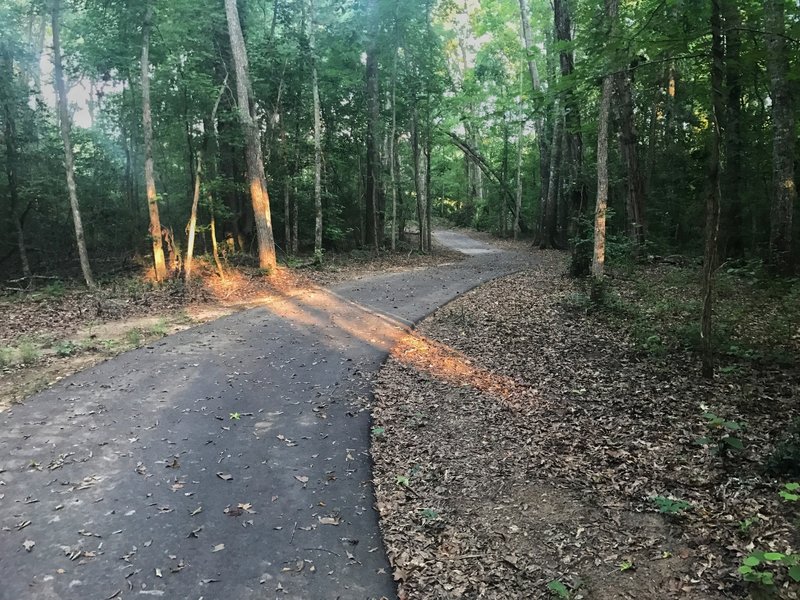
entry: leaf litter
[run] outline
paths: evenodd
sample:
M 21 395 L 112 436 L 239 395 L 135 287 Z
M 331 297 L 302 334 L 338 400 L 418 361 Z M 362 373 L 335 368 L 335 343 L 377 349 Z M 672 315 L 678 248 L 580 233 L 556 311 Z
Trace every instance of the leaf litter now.
M 470 292 L 432 315 L 417 330 L 428 358 L 395 352 L 382 371 L 376 386 L 374 420 L 382 435 L 373 436 L 374 479 L 383 533 L 401 600 L 460 598 L 512 599 L 551 598 L 554 589 L 567 588 L 571 598 L 684 598 L 702 600 L 748 596 L 750 590 L 735 571 L 753 548 L 792 553 L 800 541 L 791 508 L 781 503 L 777 486 L 759 467 L 788 420 L 797 415 L 797 373 L 755 369 L 709 382 L 699 378 L 697 358 L 687 353 L 655 358 L 641 354 L 625 331 L 570 309 L 566 300 L 577 287 L 563 276 L 563 254 L 539 251 L 533 269 L 495 281 Z M 731 420 L 746 422 L 745 451 L 723 458 L 694 443 L 706 431 L 702 413 L 709 408 Z M 658 513 L 653 497 L 680 499 L 691 507 L 677 516 Z M 778 578 L 777 598 L 798 598 L 798 585 Z M 780 401 L 763 402 L 764 391 L 791 388 Z M 447 369 L 463 358 L 454 378 Z M 743 529 L 745 519 L 755 519 L 756 526 Z M 437 347 L 448 348 L 444 362 Z

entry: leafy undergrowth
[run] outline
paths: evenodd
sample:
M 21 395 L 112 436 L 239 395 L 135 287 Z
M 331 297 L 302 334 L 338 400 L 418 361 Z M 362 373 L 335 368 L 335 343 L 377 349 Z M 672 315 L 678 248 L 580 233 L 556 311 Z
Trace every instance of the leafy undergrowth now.
M 250 258 L 233 256 L 226 266 L 224 279 L 220 278 L 209 261 L 201 258 L 195 264 L 195 276 L 189 285 L 178 278 L 157 286 L 150 281 L 146 272 L 103 279 L 98 290 L 90 291 L 81 285 L 54 280 L 33 290 L 0 295 L 0 405 L 0 410 L 71 374 L 128 350 L 152 343 L 163 336 L 257 305 L 273 296 L 288 293 L 312 285 L 347 280 L 378 270 L 401 270 L 456 260 L 462 256 L 437 248 L 431 255 L 421 255 L 407 250 L 374 258 L 369 254 L 331 254 L 321 266 L 310 269 L 282 269 L 269 278 L 251 264 Z
M 579 290 L 565 276 L 562 254 L 537 252 L 534 269 L 480 287 L 433 314 L 418 330 L 421 342 L 399 346 L 378 378 L 373 436 L 376 490 L 384 535 L 402 599 L 488 598 L 591 598 L 596 599 L 798 597 L 800 588 L 792 579 L 791 562 L 797 551 L 800 504 L 786 498 L 796 494 L 788 475 L 770 476 L 763 467 L 777 444 L 784 443 L 788 424 L 798 416 L 798 366 L 778 368 L 750 360 L 708 382 L 700 378 L 696 358 L 686 351 L 645 353 L 626 323 L 575 309 L 573 297 Z

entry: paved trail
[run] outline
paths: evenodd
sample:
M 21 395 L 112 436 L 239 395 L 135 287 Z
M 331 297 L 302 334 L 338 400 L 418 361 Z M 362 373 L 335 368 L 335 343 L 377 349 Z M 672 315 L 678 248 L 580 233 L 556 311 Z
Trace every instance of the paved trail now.
M 258 598 L 291 600 L 395 598 L 395 589 L 381 540 L 370 480 L 368 395 L 370 375 L 377 371 L 402 329 L 476 284 L 523 267 L 528 257 L 500 250 L 450 230 L 435 234 L 440 243 L 468 254 L 467 260 L 449 265 L 366 277 L 324 290 L 291 294 L 259 308 L 236 314 L 167 338 L 154 345 L 128 353 L 75 376 L 0 415 L 0 600 L 145 598 L 245 600 Z

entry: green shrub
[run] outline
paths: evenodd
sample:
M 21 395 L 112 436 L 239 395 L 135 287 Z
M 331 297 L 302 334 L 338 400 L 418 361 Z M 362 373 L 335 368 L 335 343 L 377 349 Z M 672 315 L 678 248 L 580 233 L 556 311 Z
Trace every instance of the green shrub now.
M 30 341 L 24 341 L 19 345 L 18 350 L 20 362 L 24 364 L 30 364 L 34 363 L 39 359 L 40 355 L 39 349 Z

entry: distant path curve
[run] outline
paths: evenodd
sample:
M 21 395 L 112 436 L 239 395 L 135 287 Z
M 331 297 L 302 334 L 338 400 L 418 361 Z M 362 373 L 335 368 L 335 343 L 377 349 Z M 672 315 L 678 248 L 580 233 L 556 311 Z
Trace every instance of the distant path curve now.
M 47 600 L 137 598 L 250 600 L 268 598 L 291 600 L 395 598 L 395 587 L 382 544 L 372 489 L 369 453 L 369 415 L 362 400 L 370 395 L 370 380 L 407 323 L 414 323 L 459 294 L 487 280 L 525 267 L 531 256 L 505 251 L 450 230 L 435 232 L 438 242 L 469 255 L 463 262 L 364 277 L 323 290 L 290 294 L 269 304 L 190 329 L 82 372 L 0 415 L 0 600 Z

